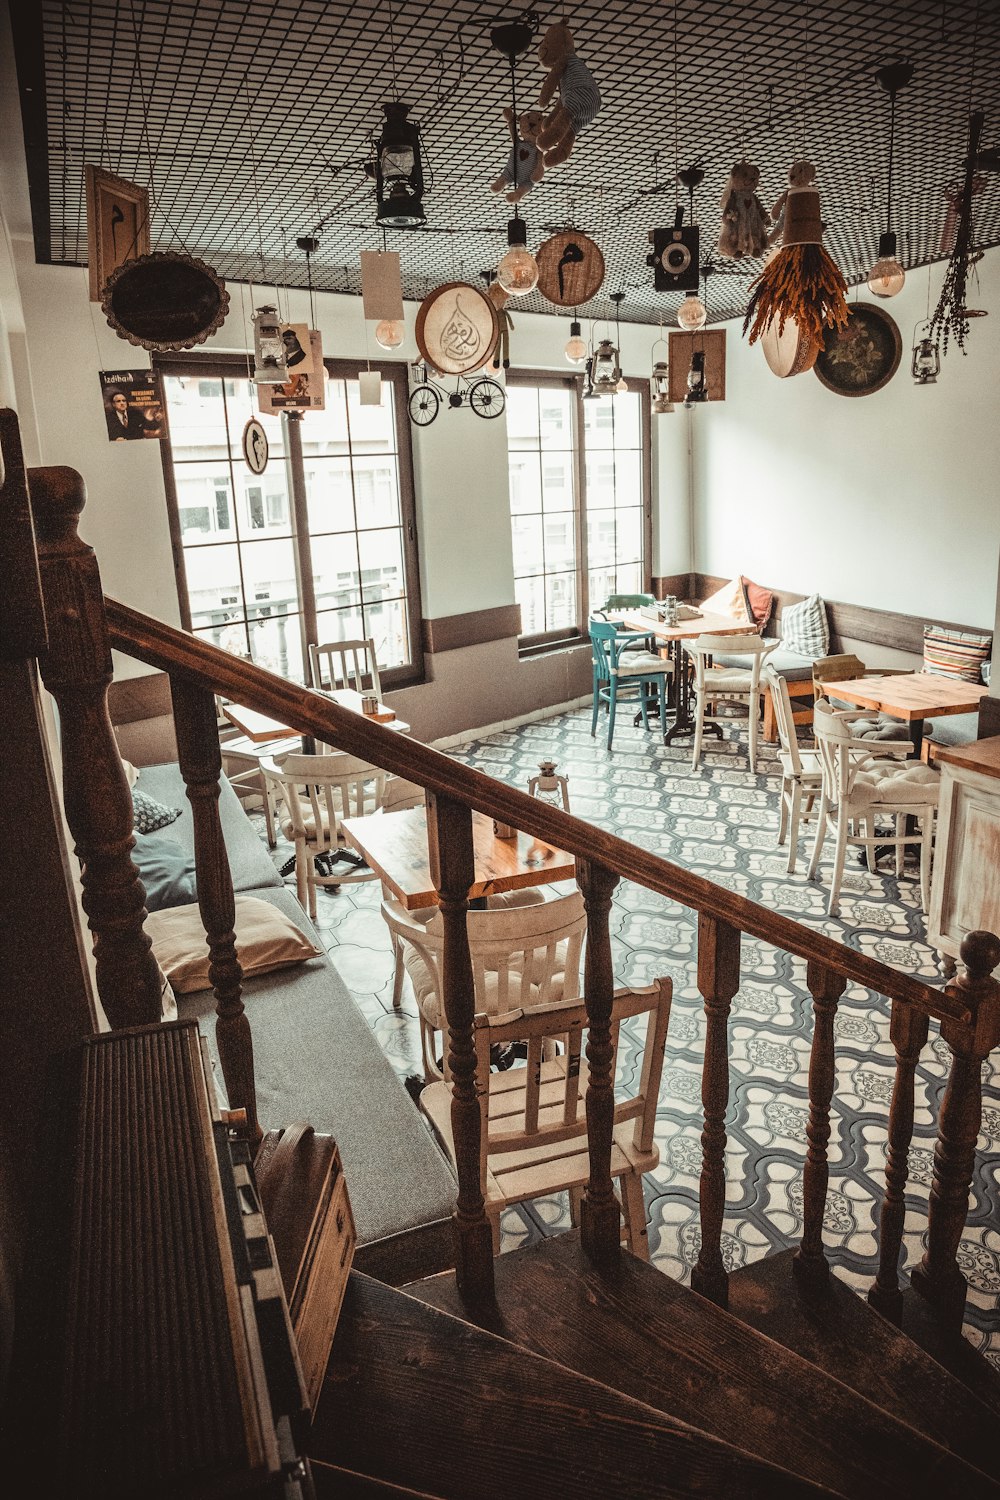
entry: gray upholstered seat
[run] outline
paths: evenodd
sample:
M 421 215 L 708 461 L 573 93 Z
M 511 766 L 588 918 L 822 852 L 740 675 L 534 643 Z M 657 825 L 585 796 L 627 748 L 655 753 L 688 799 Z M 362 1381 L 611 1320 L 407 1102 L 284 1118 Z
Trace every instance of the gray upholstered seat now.
M 978 735 L 978 712 L 941 717 L 927 722 L 924 727 L 925 737 L 940 745 L 951 746 L 963 745 L 975 741 Z
M 811 683 L 813 660 L 799 653 L 780 646 L 767 657 L 768 665 L 789 682 L 807 681 Z M 728 653 L 716 653 L 713 659 L 715 666 L 749 670 L 750 662 L 748 656 Z
M 223 777 L 221 782 L 219 806 L 223 832 L 229 856 L 234 888 L 237 893 L 282 885 L 281 878 L 228 781 Z M 193 852 L 193 816 L 179 768 L 176 762 L 143 768 L 139 773 L 138 788 L 165 804 L 182 808 L 182 816 L 164 830 L 188 852 Z

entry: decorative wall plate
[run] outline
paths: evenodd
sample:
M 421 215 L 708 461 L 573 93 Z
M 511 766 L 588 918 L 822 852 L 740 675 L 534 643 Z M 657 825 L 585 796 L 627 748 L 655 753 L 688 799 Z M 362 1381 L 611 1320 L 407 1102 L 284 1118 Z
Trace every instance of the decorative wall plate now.
M 795 321 L 789 317 L 779 335 L 779 320 L 775 319 L 761 336 L 760 343 L 766 361 L 771 371 L 780 378 L 787 378 L 809 370 L 814 366 L 819 350 L 819 345 L 800 329 Z
M 499 327 L 496 309 L 486 294 L 469 284 L 458 282 L 442 285 L 424 299 L 417 314 L 415 336 L 421 354 L 431 368 L 443 374 L 467 374 L 484 366 L 489 359 L 498 337 Z
M 538 290 L 549 301 L 560 307 L 575 307 L 585 303 L 597 294 L 603 282 L 605 274 L 605 262 L 601 250 L 591 238 L 575 230 L 566 230 L 556 234 L 542 243 L 535 256 L 539 271 Z
M 895 373 L 901 360 L 902 342 L 898 327 L 888 313 L 873 304 L 860 302 L 849 305 L 848 322 L 844 327 L 825 331 L 825 348 L 818 353 L 813 369 L 818 379 L 829 389 L 844 396 L 855 397 L 871 394 L 885 386 Z
M 134 345 L 148 349 L 186 349 L 203 342 L 222 325 L 228 312 L 230 298 L 223 281 L 207 264 L 193 257 L 170 251 L 145 255 L 120 265 L 107 280 L 100 300 L 108 322 L 118 335 Z
M 269 446 L 266 432 L 262 424 L 255 418 L 250 418 L 245 425 L 242 436 L 242 452 L 248 468 L 253 475 L 258 476 L 264 473 L 269 457 Z

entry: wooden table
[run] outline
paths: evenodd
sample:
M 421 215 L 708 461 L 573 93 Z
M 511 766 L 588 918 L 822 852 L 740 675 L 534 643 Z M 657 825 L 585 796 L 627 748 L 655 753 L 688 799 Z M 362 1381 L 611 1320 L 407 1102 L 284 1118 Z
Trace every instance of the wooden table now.
M 230 703 L 224 706 L 224 713 L 231 722 L 255 744 L 262 744 L 297 733 L 293 728 L 270 716 L 238 704 Z M 362 712 L 362 695 L 352 689 L 340 689 L 322 694 L 339 706 L 358 713 Z M 375 722 L 382 722 L 384 726 L 405 734 L 410 733 L 410 725 L 398 718 L 390 708 L 380 701 L 378 713 L 368 716 Z
M 975 711 L 988 689 L 984 686 L 966 682 L 947 676 L 925 672 L 858 678 L 828 683 L 828 695 L 833 698 L 884 713 L 908 723 L 916 757 L 920 757 L 925 718 L 942 717 Z
M 439 899 L 430 874 L 425 808 L 419 807 L 397 812 L 345 819 L 341 825 L 347 839 L 408 910 L 436 905 Z M 472 812 L 475 872 L 475 881 L 470 890 L 470 900 L 485 899 L 488 895 L 573 878 L 576 870 L 573 857 L 520 831 L 514 840 L 499 839 L 494 835 L 492 819 L 476 811 Z
M 664 742 L 668 744 L 676 737 L 693 733 L 696 724 L 691 712 L 690 680 L 682 645 L 682 641 L 695 639 L 703 634 L 724 635 L 744 635 L 755 631 L 754 625 L 737 621 L 731 616 L 702 611 L 697 618 L 671 624 L 650 618 L 636 610 L 626 610 L 620 617 L 628 629 L 652 635 L 666 647 L 674 668 L 668 704 L 674 715 L 674 722 L 668 729 L 664 718 Z M 706 718 L 705 728 L 722 738 L 721 726 Z
M 942 768 L 928 934 L 928 938 L 945 960 L 946 972 L 954 972 L 954 961 L 959 955 L 961 943 L 968 932 L 979 929 L 1000 932 L 1000 736 L 961 746 L 938 746 L 934 761 Z

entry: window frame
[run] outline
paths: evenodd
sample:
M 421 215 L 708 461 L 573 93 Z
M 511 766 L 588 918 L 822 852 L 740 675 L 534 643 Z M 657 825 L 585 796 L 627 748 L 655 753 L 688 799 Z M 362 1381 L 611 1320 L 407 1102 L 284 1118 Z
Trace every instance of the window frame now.
M 387 691 L 423 682 L 425 677 L 411 426 L 408 413 L 409 388 L 407 366 L 398 362 L 353 360 L 328 358 L 323 361 L 331 379 L 356 380 L 363 369 L 377 369 L 392 395 L 395 426 L 407 625 L 410 644 L 410 663 L 380 670 L 382 685 Z M 203 380 L 247 379 L 248 354 L 197 355 L 189 351 L 161 351 L 153 355 L 153 368 L 163 374 L 184 375 Z M 184 546 L 175 478 L 168 409 L 168 436 L 160 444 L 169 529 L 182 628 L 192 631 Z M 308 644 L 319 644 L 315 599 L 311 588 L 302 591 L 300 602 L 303 665 L 308 678 Z M 294 545 L 297 573 L 306 559 L 311 574 L 311 535 L 307 533 L 304 548 L 300 541 L 296 501 L 289 485 L 290 534 Z M 266 477 L 261 475 L 266 517 Z M 285 458 L 273 460 L 285 464 Z
M 587 547 L 587 476 L 583 398 L 584 378 L 581 373 L 519 368 L 506 371 L 507 385 L 535 388 L 548 386 L 572 391 L 574 396 L 571 408 L 573 431 L 572 435 L 575 531 L 576 537 L 576 582 L 578 617 L 574 627 L 520 635 L 519 654 L 526 657 L 586 641 L 591 605 L 589 594 L 589 561 Z M 642 578 L 645 591 L 650 591 L 652 576 L 652 497 L 651 404 L 648 380 L 627 378 L 628 391 L 640 395 L 642 547 Z

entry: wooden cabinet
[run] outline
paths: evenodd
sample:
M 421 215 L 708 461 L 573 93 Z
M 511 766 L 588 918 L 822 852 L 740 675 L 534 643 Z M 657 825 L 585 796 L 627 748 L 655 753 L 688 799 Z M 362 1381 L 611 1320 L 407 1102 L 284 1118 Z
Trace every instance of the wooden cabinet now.
M 962 746 L 940 748 L 934 757 L 941 770 L 941 787 L 928 939 L 948 959 L 957 959 L 963 938 L 972 930 L 983 929 L 1000 934 L 1000 736 Z

